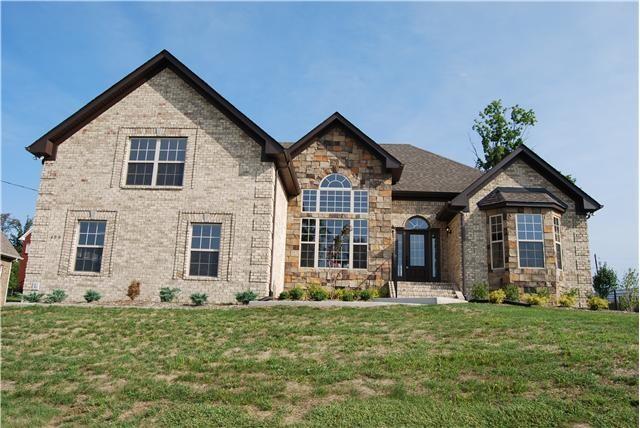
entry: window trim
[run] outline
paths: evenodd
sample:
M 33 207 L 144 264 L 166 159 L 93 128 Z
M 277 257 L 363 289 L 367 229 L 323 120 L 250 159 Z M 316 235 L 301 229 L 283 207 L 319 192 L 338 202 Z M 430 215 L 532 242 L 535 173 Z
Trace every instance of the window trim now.
M 518 269 L 545 269 L 546 267 L 545 255 L 544 234 L 544 215 L 540 214 L 520 213 L 516 213 L 516 217 L 515 221 L 516 225 L 516 238 L 518 258 Z M 533 215 L 541 217 L 542 239 L 540 240 L 535 240 L 519 239 L 518 215 Z M 540 267 L 529 267 L 531 266 L 523 267 L 521 266 L 520 257 L 520 242 L 542 242 L 542 252 L 543 256 L 542 260 L 544 265 Z
M 349 179 L 344 174 L 336 173 L 332 173 L 325 176 L 320 182 L 317 189 L 308 188 L 306 189 L 302 189 L 301 196 L 301 212 L 306 213 L 342 214 L 368 215 L 369 211 L 370 200 L 368 189 L 355 189 Z M 349 192 L 349 211 L 323 211 L 320 209 L 321 205 L 322 191 L 330 191 Z M 349 188 L 342 188 L 322 187 L 323 182 L 331 175 L 338 175 L 344 178 L 349 184 Z M 355 211 L 355 196 L 358 191 L 366 195 L 366 211 Z M 304 210 L 304 196 L 306 192 L 311 192 L 315 193 L 315 204 L 312 210 Z
M 126 138 L 125 163 L 122 173 L 123 179 L 122 187 L 128 189 L 179 190 L 184 188 L 187 175 L 186 164 L 187 166 L 187 154 L 189 138 L 185 136 L 151 136 L 131 135 Z M 157 176 L 160 163 L 165 164 L 183 164 L 183 172 L 182 183 L 180 186 L 166 185 L 157 185 Z M 170 140 L 175 139 L 185 140 L 185 161 L 179 161 L 159 160 L 160 152 L 161 140 Z M 135 139 L 142 139 L 155 140 L 156 144 L 153 160 L 135 161 L 130 160 L 131 150 L 131 142 Z M 139 163 L 152 164 L 152 176 L 150 185 L 138 184 L 127 184 L 128 171 L 130 163 Z
M 73 249 L 71 261 L 72 265 L 71 273 L 74 275 L 80 275 L 99 276 L 104 274 L 103 266 L 104 268 L 105 251 L 107 244 L 107 239 L 108 221 L 101 219 L 91 219 L 77 218 L 74 232 L 75 234 L 75 238 L 73 242 Z M 97 223 L 105 223 L 105 228 L 103 242 L 103 246 L 95 245 L 80 245 L 80 225 L 82 222 Z M 85 248 L 102 248 L 102 253 L 100 261 L 100 269 L 97 271 L 76 270 L 76 265 L 78 250 L 80 247 Z
M 369 220 L 364 218 L 347 219 L 343 218 L 329 218 L 307 217 L 302 217 L 300 221 L 300 229 L 298 266 L 302 270 L 345 270 L 368 271 L 369 267 Z M 320 221 L 329 220 L 348 221 L 350 229 L 349 238 L 349 262 L 348 267 L 318 267 L 319 256 Z M 302 266 L 302 243 L 310 244 L 310 241 L 302 241 L 302 225 L 304 220 L 312 220 L 315 222 L 314 249 L 314 261 L 313 266 Z M 366 246 L 367 268 L 353 268 L 353 248 L 355 246 Z M 363 221 L 367 222 L 367 243 L 354 243 L 354 221 Z
M 220 280 L 221 250 L 222 246 L 223 226 L 222 222 L 208 222 L 196 221 L 188 223 L 187 244 L 186 267 L 186 279 L 205 280 Z M 197 275 L 191 275 L 190 264 L 191 260 L 192 246 L 193 226 L 199 224 L 213 225 L 218 224 L 220 227 L 219 248 L 216 250 L 208 250 L 196 249 L 196 251 L 213 252 L 218 252 L 218 264 L 217 271 L 215 276 Z
M 504 243 L 504 219 L 502 214 L 497 214 L 489 217 L 489 236 L 490 246 L 489 250 L 490 254 L 491 268 L 493 270 L 504 270 L 506 263 Z M 502 267 L 495 267 L 494 265 L 493 248 L 493 244 L 499 242 L 502 246 Z M 499 218 L 501 227 L 501 240 L 493 240 L 492 219 Z
M 561 216 L 554 214 L 553 217 L 553 224 L 554 246 L 554 250 L 556 261 L 555 266 L 557 270 L 563 270 L 564 260 L 563 260 L 561 229 L 562 225 L 561 220 Z M 560 249 L 560 258 L 558 258 L 558 245 Z M 557 220 L 557 224 L 558 230 L 556 237 L 556 219 Z

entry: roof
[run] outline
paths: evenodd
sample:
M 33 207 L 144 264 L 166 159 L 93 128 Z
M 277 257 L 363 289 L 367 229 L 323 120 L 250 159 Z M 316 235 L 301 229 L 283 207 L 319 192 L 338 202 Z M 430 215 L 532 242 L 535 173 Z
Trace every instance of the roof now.
M 32 227 L 30 227 L 23 235 L 18 238 L 18 240 L 23 241 L 30 235 L 32 231 Z
M 278 170 L 287 190 L 291 194 L 299 194 L 299 186 L 288 161 L 284 148 L 273 138 L 241 112 L 192 71 L 166 50 L 162 51 L 153 57 L 105 91 L 26 148 L 31 153 L 46 160 L 55 160 L 58 146 L 87 124 L 141 85 L 165 69 L 169 68 L 259 144 L 263 147 L 264 153 L 278 164 Z
M 527 188 L 505 187 L 498 187 L 492 191 L 477 203 L 478 207 L 485 209 L 505 207 L 539 207 L 552 208 L 564 212 L 568 207 L 566 204 L 544 188 Z
M 602 205 L 577 186 L 549 164 L 524 144 L 522 144 L 495 166 L 480 176 L 463 191 L 451 201 L 449 209 L 455 210 L 468 209 L 468 199 L 502 171 L 518 159 L 522 160 L 561 190 L 573 198 L 576 202 L 578 211 L 589 213 L 595 212 L 603 207 Z
M 394 183 L 399 180 L 403 170 L 403 164 L 396 158 L 344 117 L 339 112 L 335 112 L 321 123 L 314 128 L 299 140 L 291 145 L 290 145 L 287 151 L 293 159 L 300 153 L 318 137 L 335 125 L 340 125 L 366 146 L 381 160 L 385 163 L 385 167 L 392 172 L 392 180 Z
M 8 258 L 13 260 L 17 259 L 21 259 L 20 255 L 17 252 L 7 237 L 2 233 L 0 233 L 0 255 L 4 258 Z

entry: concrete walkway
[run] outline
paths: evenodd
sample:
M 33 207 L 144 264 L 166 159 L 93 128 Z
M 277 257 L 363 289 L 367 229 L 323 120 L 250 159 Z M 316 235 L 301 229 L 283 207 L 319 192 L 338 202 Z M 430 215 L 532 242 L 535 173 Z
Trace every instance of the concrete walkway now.
M 346 307 L 359 308 L 376 307 L 394 305 L 427 305 L 448 304 L 467 303 L 465 300 L 442 297 L 431 297 L 429 298 L 381 298 L 370 301 L 344 301 L 336 300 L 314 301 L 295 301 L 287 300 L 253 301 L 249 303 L 249 306 L 260 307 L 283 306 L 300 306 L 326 308 L 337 307 Z

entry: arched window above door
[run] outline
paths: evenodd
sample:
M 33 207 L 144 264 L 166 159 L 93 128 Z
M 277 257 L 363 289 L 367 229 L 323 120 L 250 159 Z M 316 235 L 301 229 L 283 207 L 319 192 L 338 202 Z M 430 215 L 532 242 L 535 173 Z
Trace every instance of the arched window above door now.
M 405 229 L 410 230 L 428 230 L 429 228 L 429 224 L 424 218 L 416 216 L 409 219 L 405 224 Z

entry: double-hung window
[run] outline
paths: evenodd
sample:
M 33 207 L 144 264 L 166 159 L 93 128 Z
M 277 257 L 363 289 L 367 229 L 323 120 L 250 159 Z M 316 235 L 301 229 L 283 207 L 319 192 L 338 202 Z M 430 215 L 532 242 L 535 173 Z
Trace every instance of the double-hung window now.
M 220 239 L 221 225 L 216 223 L 193 223 L 191 226 L 191 231 L 189 271 L 189 276 L 200 277 L 217 277 L 219 265 Z
M 490 243 L 491 265 L 492 269 L 500 269 L 504 268 L 504 249 L 503 226 L 503 215 L 498 215 L 490 216 Z
M 350 182 L 345 176 L 333 173 L 327 176 L 321 181 L 319 190 L 311 189 L 305 189 L 302 193 L 302 212 L 349 213 L 368 213 L 368 191 L 364 190 L 353 190 Z
M 518 246 L 519 266 L 522 268 L 544 268 L 544 247 L 543 226 L 542 215 L 538 214 L 517 214 L 517 234 Z
M 77 243 L 75 263 L 75 271 L 80 272 L 94 272 L 99 273 L 101 269 L 101 264 L 105 240 L 106 221 L 87 221 L 81 220 L 79 223 L 78 243 Z
M 186 138 L 131 138 L 127 170 L 126 185 L 139 186 L 156 186 L 181 187 L 183 183 L 186 147 Z
M 562 269 L 562 256 L 561 233 L 561 224 L 560 217 L 554 215 L 553 219 L 554 239 L 555 247 L 556 265 L 557 269 Z
M 317 219 L 303 218 L 301 225 L 300 266 L 305 267 L 353 269 L 367 269 L 368 242 L 368 221 L 359 219 L 354 220 L 342 219 Z

